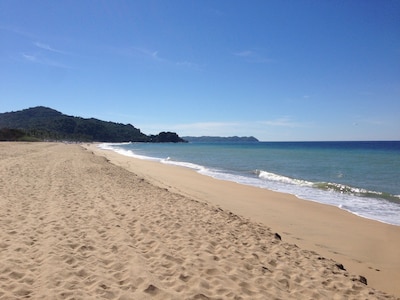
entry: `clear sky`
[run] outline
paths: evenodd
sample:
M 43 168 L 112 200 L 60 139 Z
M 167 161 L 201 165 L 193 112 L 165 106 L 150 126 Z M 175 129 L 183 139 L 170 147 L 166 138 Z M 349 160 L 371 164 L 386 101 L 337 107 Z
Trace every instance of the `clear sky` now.
M 148 135 L 164 131 L 176 131 L 180 136 L 191 135 L 252 135 L 263 141 L 332 140 L 400 140 L 400 1 L 380 0 L 320 0 L 259 0 L 194 1 L 188 0 L 98 1 L 78 0 L 59 1 L 49 0 L 0 0 L 0 112 L 15 111 L 40 105 L 51 107 L 66 114 L 132 124 Z

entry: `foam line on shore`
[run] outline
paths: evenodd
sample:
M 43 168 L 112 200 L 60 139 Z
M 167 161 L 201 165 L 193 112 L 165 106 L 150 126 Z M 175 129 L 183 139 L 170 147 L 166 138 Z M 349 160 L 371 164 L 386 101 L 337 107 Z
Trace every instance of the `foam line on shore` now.
M 400 288 L 393 280 L 400 277 L 400 259 L 398 252 L 400 245 L 400 227 L 360 217 L 336 207 L 311 201 L 302 200 L 292 195 L 222 180 L 217 180 L 200 174 L 191 169 L 162 164 L 158 162 L 127 158 L 110 151 L 102 151 L 93 144 L 92 148 L 97 154 L 106 156 L 116 164 L 134 172 L 145 178 L 156 185 L 223 208 L 266 225 L 279 232 L 283 232 L 286 240 L 303 248 L 311 250 L 339 261 L 355 273 L 363 274 L 370 279 L 370 284 L 400 295 Z

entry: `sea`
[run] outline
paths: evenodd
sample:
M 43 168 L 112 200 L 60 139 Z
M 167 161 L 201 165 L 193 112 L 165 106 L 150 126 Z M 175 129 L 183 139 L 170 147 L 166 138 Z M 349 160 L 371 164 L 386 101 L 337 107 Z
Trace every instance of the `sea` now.
M 400 226 L 400 141 L 381 141 L 347 142 L 270 142 L 200 143 L 196 142 L 186 143 L 144 143 L 100 144 L 100 148 L 114 151 L 120 154 L 141 159 L 153 160 L 166 164 L 171 164 L 192 169 L 198 173 L 218 179 L 231 181 L 246 185 L 292 194 L 302 199 L 335 206 L 359 216 L 390 224 Z

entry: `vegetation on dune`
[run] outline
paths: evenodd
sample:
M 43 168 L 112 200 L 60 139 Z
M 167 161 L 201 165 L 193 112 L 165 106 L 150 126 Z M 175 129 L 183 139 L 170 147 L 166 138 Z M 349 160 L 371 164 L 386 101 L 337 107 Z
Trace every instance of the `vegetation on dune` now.
M 36 138 L 31 136 L 22 130 L 5 128 L 1 128 L 0 131 L 0 141 L 27 141 L 31 142 L 34 141 L 38 141 L 40 140 Z

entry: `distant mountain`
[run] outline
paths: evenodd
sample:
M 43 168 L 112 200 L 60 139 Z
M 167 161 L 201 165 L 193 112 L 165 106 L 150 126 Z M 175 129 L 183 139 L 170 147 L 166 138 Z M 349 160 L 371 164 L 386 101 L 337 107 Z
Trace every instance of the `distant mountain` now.
M 34 138 L 41 140 L 60 140 L 77 141 L 102 142 L 186 142 L 175 133 L 171 132 L 162 132 L 157 135 L 146 135 L 130 124 L 125 124 L 103 121 L 93 118 L 88 119 L 79 117 L 69 116 L 48 107 L 39 106 L 14 112 L 0 113 L 0 140 L 10 136 L 10 130 L 18 130 L 23 132 L 27 137 Z
M 198 137 L 190 136 L 186 136 L 181 138 L 189 142 L 208 143 L 223 142 L 258 142 L 260 141 L 256 138 L 252 136 L 248 137 L 242 137 L 234 136 L 230 137 L 210 136 L 202 136 Z

